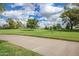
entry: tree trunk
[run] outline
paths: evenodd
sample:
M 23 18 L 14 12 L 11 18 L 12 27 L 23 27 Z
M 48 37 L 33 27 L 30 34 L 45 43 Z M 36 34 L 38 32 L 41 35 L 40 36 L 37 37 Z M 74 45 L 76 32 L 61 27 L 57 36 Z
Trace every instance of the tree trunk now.
M 71 30 L 73 30 L 73 25 L 71 25 Z
M 71 26 L 70 29 L 71 30 L 73 30 L 73 21 L 70 21 Z

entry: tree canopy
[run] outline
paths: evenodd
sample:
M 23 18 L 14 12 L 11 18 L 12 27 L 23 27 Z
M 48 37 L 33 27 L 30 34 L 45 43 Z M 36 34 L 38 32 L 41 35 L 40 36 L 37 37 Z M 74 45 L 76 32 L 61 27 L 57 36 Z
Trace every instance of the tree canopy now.
M 8 22 L 10 30 L 11 29 L 19 28 L 18 27 L 18 23 L 13 20 L 12 18 L 8 18 L 7 22 Z
M 34 19 L 28 19 L 27 24 L 27 28 L 32 28 L 30 29 L 35 28 L 37 27 L 38 20 Z
M 63 12 L 61 15 L 62 19 L 63 18 L 66 16 L 70 18 L 70 20 L 69 20 L 71 25 L 71 29 L 73 29 L 73 26 L 77 25 L 78 23 L 79 25 L 79 8 L 74 8 Z
M 0 13 L 4 11 L 4 4 L 2 3 L 0 3 Z

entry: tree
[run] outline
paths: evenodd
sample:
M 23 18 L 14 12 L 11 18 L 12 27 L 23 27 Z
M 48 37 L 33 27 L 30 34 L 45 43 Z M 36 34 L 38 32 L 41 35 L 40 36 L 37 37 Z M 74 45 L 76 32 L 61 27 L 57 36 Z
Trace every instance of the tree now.
M 53 25 L 53 30 L 61 30 L 62 28 L 60 24 L 59 23 L 55 25 Z
M 27 24 L 27 28 L 31 28 L 32 29 L 37 27 L 38 20 L 34 19 L 28 19 Z
M 56 26 L 57 30 L 61 30 L 62 28 L 60 24 L 58 23 Z
M 56 25 L 53 25 L 53 30 L 57 30 Z
M 17 22 L 17 26 L 16 24 L 17 28 L 22 27 L 22 23 L 18 21 Z
M 49 30 L 49 27 L 47 26 L 46 25 L 44 29 L 46 30 Z
M 1 14 L 4 10 L 4 4 L 2 3 L 0 3 L 0 16 L 1 18 Z
M 73 26 L 77 25 L 79 22 L 79 8 L 74 8 L 66 11 L 63 11 L 65 12 L 61 14 L 62 19 L 63 18 L 66 17 L 66 16 L 70 18 L 69 23 L 70 21 L 70 28 L 72 31 L 73 27 Z M 66 19 L 65 18 L 65 20 L 66 20 Z
M 4 29 L 8 29 L 9 28 L 8 24 L 4 24 L 2 28 Z
M 11 29 L 19 28 L 18 27 L 17 21 L 16 23 L 12 18 L 8 18 L 7 22 L 8 22 L 10 30 Z
M 4 11 L 4 4 L 2 3 L 0 3 L 0 13 Z

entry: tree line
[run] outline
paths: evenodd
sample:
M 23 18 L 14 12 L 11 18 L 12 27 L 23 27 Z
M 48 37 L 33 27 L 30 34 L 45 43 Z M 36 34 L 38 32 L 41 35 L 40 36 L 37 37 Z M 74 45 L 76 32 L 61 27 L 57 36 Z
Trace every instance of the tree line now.
M 18 21 L 14 21 L 12 18 L 8 18 L 6 22 L 9 24 L 4 24 L 2 28 L 7 29 L 17 29 L 21 27 L 23 28 L 22 23 Z M 34 29 L 38 27 L 38 20 L 34 19 L 28 19 L 28 21 L 26 23 L 26 28 Z

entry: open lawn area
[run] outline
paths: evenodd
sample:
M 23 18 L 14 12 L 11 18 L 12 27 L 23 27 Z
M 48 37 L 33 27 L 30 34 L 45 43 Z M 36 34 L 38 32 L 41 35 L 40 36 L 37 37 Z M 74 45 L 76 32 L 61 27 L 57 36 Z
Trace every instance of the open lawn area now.
M 26 49 L 22 47 L 6 42 L 8 41 L 0 40 L 0 56 L 37 56 L 41 55 L 37 53 Z
M 23 35 L 28 36 L 26 35 L 30 36 L 43 37 L 49 38 L 53 38 L 65 40 L 78 41 L 79 41 L 79 32 L 73 32 L 59 31 L 52 31 L 54 30 L 50 31 L 51 30 L 38 29 L 30 30 L 32 29 L 0 29 L 0 35 L 4 34 L 11 35 Z

